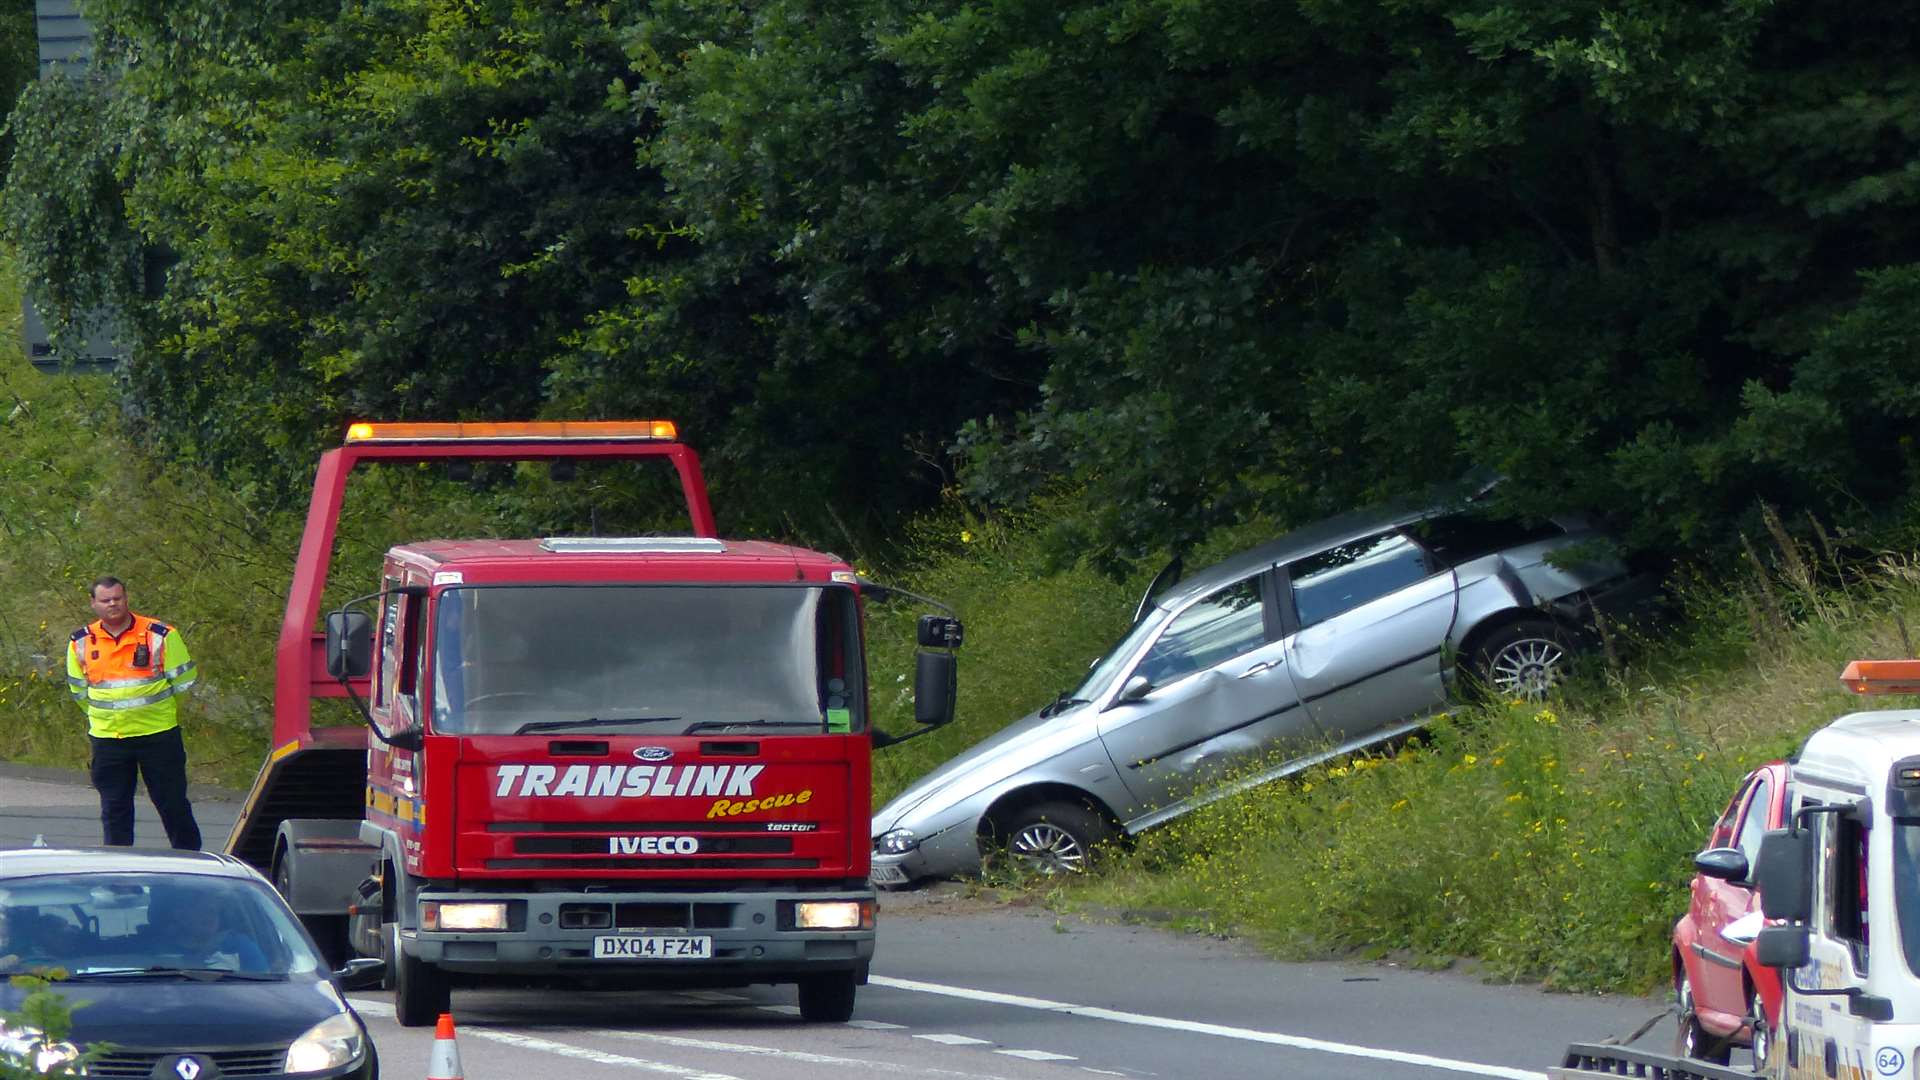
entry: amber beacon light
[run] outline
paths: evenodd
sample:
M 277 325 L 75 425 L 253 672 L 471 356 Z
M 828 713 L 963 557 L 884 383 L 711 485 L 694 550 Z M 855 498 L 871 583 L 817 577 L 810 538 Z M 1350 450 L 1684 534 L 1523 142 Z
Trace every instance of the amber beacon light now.
M 671 420 L 632 420 L 628 421 L 559 421 L 496 423 L 476 422 L 355 422 L 348 427 L 345 439 L 346 444 L 484 441 L 670 441 L 677 439 L 677 426 Z
M 1848 663 L 1841 676 L 1842 684 L 1854 693 L 1863 695 L 1906 694 L 1920 693 L 1920 660 L 1855 660 Z

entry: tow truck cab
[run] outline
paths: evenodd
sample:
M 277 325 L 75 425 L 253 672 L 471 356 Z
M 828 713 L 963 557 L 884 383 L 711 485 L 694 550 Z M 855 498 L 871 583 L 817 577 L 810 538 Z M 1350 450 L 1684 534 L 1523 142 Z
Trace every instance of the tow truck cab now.
M 869 877 L 870 752 L 888 738 L 871 726 L 863 622 L 865 602 L 893 595 L 835 556 L 779 544 L 716 538 L 696 458 L 661 421 L 626 424 L 357 425 L 346 446 L 323 457 L 282 634 L 274 746 L 229 838 L 228 850 L 267 870 L 325 949 L 382 960 L 402 1025 L 430 1024 L 447 1008 L 455 982 L 529 980 L 579 987 L 700 987 L 795 983 L 805 1019 L 846 1020 L 874 950 L 875 893 Z M 313 633 L 346 475 L 359 460 L 573 458 L 667 456 L 679 472 L 696 535 L 425 541 L 389 550 L 377 589 L 326 616 L 324 633 Z M 914 710 L 925 731 L 952 718 L 958 620 L 929 614 L 920 619 Z M 309 700 L 349 696 L 367 720 L 367 728 L 312 728 Z
M 1774 1077 L 1920 1077 L 1920 865 L 1920 709 L 1857 712 L 1840 718 L 1809 736 L 1797 757 L 1789 827 L 1764 836 L 1755 873 L 1768 923 L 1754 944 L 1760 962 L 1781 970 L 1784 994 L 1780 1022 L 1764 1072 Z M 1860 694 L 1920 693 L 1920 661 L 1854 661 L 1841 676 L 1846 687 Z

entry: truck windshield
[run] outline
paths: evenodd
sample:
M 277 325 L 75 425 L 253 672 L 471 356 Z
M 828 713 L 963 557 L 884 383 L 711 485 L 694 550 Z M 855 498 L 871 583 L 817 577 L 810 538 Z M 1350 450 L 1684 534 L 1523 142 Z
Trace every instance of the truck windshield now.
M 767 734 L 835 734 L 865 730 L 863 668 L 855 600 L 845 587 L 774 586 L 559 585 L 450 588 L 438 597 L 433 652 L 432 728 L 441 733 L 489 734 L 576 731 L 670 734 L 755 729 Z
M 1920 977 L 1920 824 L 1902 823 L 1894 831 L 1895 906 L 1902 947 L 1909 971 Z

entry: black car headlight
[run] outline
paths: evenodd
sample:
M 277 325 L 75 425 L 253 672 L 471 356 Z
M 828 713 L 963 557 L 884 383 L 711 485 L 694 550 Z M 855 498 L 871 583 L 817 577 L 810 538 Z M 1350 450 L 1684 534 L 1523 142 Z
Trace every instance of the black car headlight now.
M 365 1041 L 362 1029 L 352 1016 L 346 1013 L 339 1013 L 315 1025 L 293 1042 L 287 1051 L 284 1071 L 290 1074 L 315 1073 L 343 1067 L 357 1061 L 365 1051 Z
M 69 1067 L 80 1055 L 79 1049 L 69 1042 L 49 1043 L 38 1030 L 27 1028 L 14 1029 L 0 1028 L 0 1062 L 11 1062 L 18 1068 L 34 1073 L 47 1074 L 69 1065 L 64 1075 L 85 1075 L 84 1070 Z
M 874 838 L 874 851 L 883 854 L 904 854 L 917 849 L 921 842 L 919 837 L 910 829 L 894 829 Z

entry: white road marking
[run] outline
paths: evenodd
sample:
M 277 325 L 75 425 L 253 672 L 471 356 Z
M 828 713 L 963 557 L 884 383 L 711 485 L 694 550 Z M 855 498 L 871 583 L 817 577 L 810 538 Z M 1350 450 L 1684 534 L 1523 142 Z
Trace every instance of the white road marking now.
M 846 1022 L 847 1026 L 867 1030 L 902 1030 L 907 1026 L 905 1025 L 869 1020 L 851 1020 Z
M 937 1034 L 919 1034 L 912 1037 L 946 1045 L 987 1045 L 991 1041 L 953 1033 L 939 1033 Z
M 1199 1022 L 1073 1004 L 1004 993 L 873 975 L 869 981 L 876 985 L 997 1004 L 1047 1011 L 1144 1027 L 1182 1031 L 1367 1059 L 1387 1061 L 1507 1080 L 1548 1080 L 1545 1073 L 1399 1051 L 1341 1043 L 1268 1031 Z
M 722 991 L 700 990 L 693 990 L 689 991 L 681 991 L 680 995 L 686 997 L 704 1001 L 737 1003 L 751 1000 L 746 996 Z
M 786 1005 L 758 1005 L 758 1010 L 789 1016 L 797 1016 L 801 1014 L 798 1006 Z
M 859 1068 L 884 1073 L 948 1077 L 958 1080 L 999 1080 L 980 1074 L 883 1061 L 847 1057 L 749 1044 L 724 1042 L 677 1035 L 615 1030 L 605 1030 L 604 1034 L 617 1038 L 683 1048 L 729 1053 L 832 1066 L 843 1069 Z
M 1000 1049 L 993 1052 L 1003 1055 L 1035 1061 L 1068 1061 L 1077 1060 L 1075 1056 L 1061 1054 L 1040 1050 Z
M 999 1076 L 891 1062 L 844 1057 L 754 1045 L 644 1032 L 593 1029 L 596 1034 L 672 1047 L 742 1055 L 922 1077 L 944 1077 L 953 1080 L 1007 1080 Z M 630 1067 L 671 1075 L 684 1080 L 741 1080 L 728 1074 L 702 1071 L 687 1066 L 632 1057 L 471 1024 L 459 1033 L 529 1050 L 536 1050 L 601 1064 Z M 392 1018 L 395 1010 L 389 1004 L 355 999 L 354 1008 L 364 1014 Z
M 684 1065 L 650 1060 L 610 1053 L 576 1045 L 479 1026 L 470 1026 L 464 1029 L 466 1036 L 498 1042 L 521 1049 L 542 1051 L 564 1057 L 606 1065 L 626 1067 L 675 1077 L 679 1080 L 741 1080 L 729 1074 L 709 1072 Z M 392 1006 L 381 1003 L 355 1000 L 354 1007 L 360 1013 L 390 1017 L 394 1014 Z

